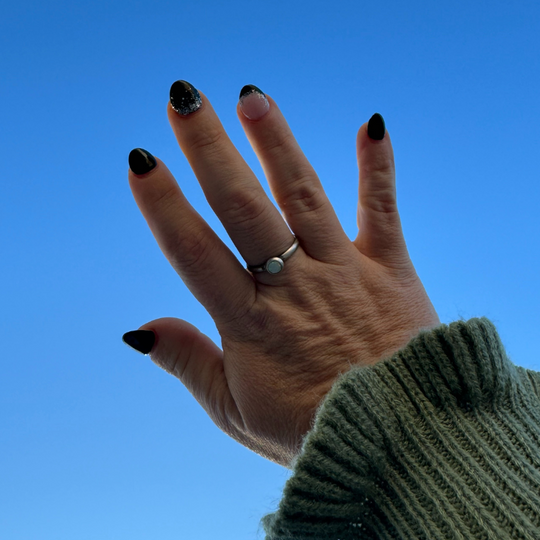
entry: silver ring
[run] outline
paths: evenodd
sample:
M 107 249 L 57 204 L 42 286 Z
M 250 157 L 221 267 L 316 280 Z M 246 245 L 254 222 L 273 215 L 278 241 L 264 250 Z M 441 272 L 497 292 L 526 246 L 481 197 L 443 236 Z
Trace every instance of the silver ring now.
M 284 261 L 291 257 L 293 253 L 298 249 L 299 243 L 298 239 L 295 237 L 294 241 L 291 247 L 290 247 L 282 254 L 276 257 L 269 258 L 263 265 L 257 266 L 247 266 L 248 270 L 254 273 L 267 272 L 271 274 L 276 274 L 281 272 L 284 268 Z

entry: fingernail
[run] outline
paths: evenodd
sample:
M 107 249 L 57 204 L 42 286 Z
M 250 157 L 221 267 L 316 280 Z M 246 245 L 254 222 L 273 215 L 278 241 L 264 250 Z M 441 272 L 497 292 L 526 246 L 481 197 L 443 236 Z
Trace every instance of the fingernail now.
M 147 151 L 141 148 L 136 148 L 131 151 L 129 155 L 129 167 L 134 173 L 138 175 L 142 175 L 147 173 L 151 170 L 156 167 L 157 163 L 153 155 Z
M 241 90 L 239 99 L 240 101 L 240 107 L 243 113 L 248 119 L 257 120 L 263 117 L 268 112 L 270 105 L 264 93 L 257 87 L 253 85 L 246 85 Z
M 176 112 L 183 116 L 186 116 L 194 112 L 200 108 L 202 104 L 202 100 L 199 93 L 194 86 L 188 82 L 183 80 L 180 80 L 173 83 L 170 90 L 170 101 L 173 108 Z
M 141 330 L 136 330 L 125 333 L 122 338 L 124 342 L 132 348 L 141 353 L 147 355 L 152 349 L 154 345 L 155 341 L 155 335 L 153 331 Z
M 385 123 L 383 117 L 379 113 L 375 113 L 369 121 L 368 126 L 368 135 L 371 139 L 376 140 L 381 140 L 384 138 L 386 130 L 385 127 Z

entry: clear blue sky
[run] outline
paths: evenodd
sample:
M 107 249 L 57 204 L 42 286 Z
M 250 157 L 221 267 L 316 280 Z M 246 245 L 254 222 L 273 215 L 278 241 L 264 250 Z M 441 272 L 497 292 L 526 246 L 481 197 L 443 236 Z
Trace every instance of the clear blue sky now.
M 300 144 L 322 180 L 350 238 L 356 235 L 357 168 L 355 146 L 356 130 L 376 112 L 382 113 L 392 138 L 396 160 L 398 201 L 409 250 L 418 272 L 443 322 L 485 315 L 495 323 L 514 363 L 540 371 L 540 355 L 537 345 L 539 319 L 540 149 L 540 5 L 535 1 L 364 1 L 174 2 L 156 1 L 38 2 L 3 2 L 0 21 L 0 149 L 2 157 L 0 284 L 1 349 L 0 402 L 0 539 L 5 540 L 216 540 L 260 539 L 259 517 L 276 509 L 289 472 L 249 451 L 218 430 L 181 383 L 123 344 L 121 334 L 157 317 L 174 316 L 188 320 L 220 343 L 211 318 L 192 296 L 163 257 L 132 198 L 127 182 L 128 154 L 135 147 L 144 147 L 167 163 L 194 207 L 226 239 L 173 135 L 165 115 L 169 89 L 174 80 L 186 79 L 206 94 L 239 151 L 266 186 L 262 170 L 239 123 L 235 108 L 241 87 L 255 83 L 278 103 Z

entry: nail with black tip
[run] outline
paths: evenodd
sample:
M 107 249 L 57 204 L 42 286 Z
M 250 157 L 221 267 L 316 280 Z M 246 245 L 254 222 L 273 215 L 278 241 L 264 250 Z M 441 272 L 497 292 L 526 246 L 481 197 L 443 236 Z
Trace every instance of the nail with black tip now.
M 139 352 L 145 355 L 149 354 L 153 347 L 155 342 L 155 335 L 153 331 L 141 330 L 137 330 L 135 331 L 131 331 L 124 334 L 122 340 L 129 346 Z
M 241 89 L 239 100 L 241 110 L 246 117 L 251 120 L 259 120 L 269 111 L 270 105 L 264 93 L 259 88 L 254 85 L 246 85 Z
M 157 163 L 153 155 L 147 151 L 141 148 L 136 148 L 131 151 L 129 155 L 129 166 L 133 173 L 138 175 L 142 175 L 147 173 L 156 167 Z
M 199 93 L 194 86 L 188 82 L 183 80 L 180 80 L 173 83 L 170 90 L 170 99 L 171 105 L 176 112 L 183 116 L 186 116 L 198 110 L 202 105 L 202 100 Z
M 253 92 L 257 92 L 263 96 L 265 96 L 264 92 L 254 85 L 248 84 L 250 85 L 245 85 L 241 90 L 239 98 L 240 99 L 246 95 Z
M 379 113 L 375 113 L 369 121 L 368 126 L 368 135 L 371 139 L 376 140 L 381 140 L 384 138 L 386 130 L 385 127 L 385 123 L 383 117 Z

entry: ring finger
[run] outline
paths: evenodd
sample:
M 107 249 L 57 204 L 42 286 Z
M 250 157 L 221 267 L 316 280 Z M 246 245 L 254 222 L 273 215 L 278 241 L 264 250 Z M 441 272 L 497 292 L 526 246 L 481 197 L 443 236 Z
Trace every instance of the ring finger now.
M 287 122 L 273 99 L 253 85 L 246 85 L 242 90 L 237 108 L 238 116 L 249 140 L 262 166 L 274 197 L 282 210 L 286 220 L 300 241 L 305 252 L 313 258 L 327 262 L 339 262 L 349 258 L 350 242 L 344 231 L 316 173 L 298 144 Z

